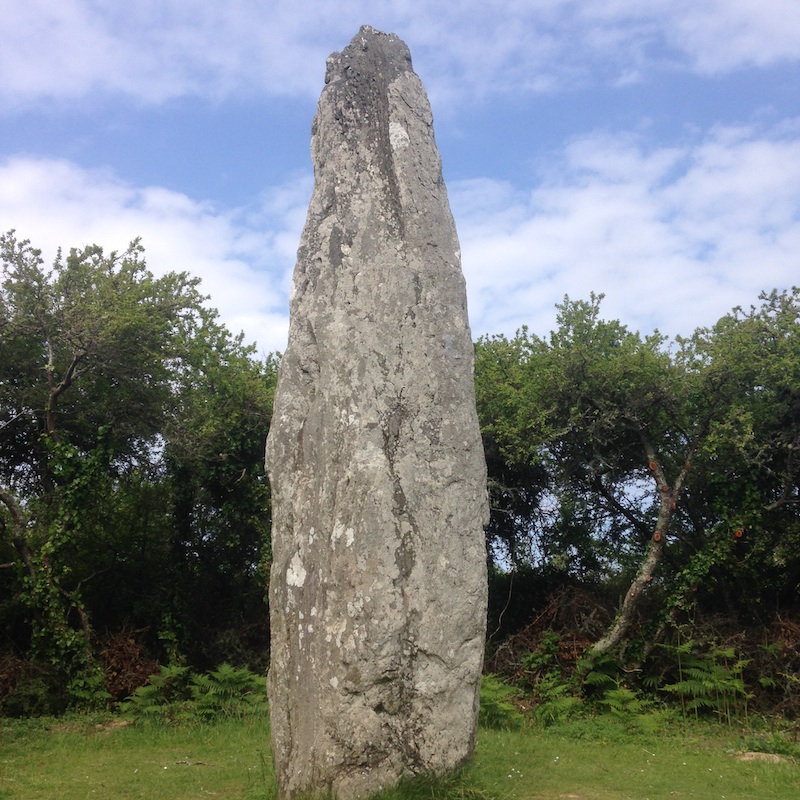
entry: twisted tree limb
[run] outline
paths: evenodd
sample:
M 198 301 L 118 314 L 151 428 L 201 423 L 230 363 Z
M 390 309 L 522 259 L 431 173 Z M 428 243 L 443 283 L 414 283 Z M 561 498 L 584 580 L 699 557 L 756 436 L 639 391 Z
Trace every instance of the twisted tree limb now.
M 633 624 L 635 612 L 641 596 L 651 579 L 662 558 L 668 529 L 674 511 L 687 473 L 691 462 L 687 459 L 673 486 L 670 487 L 662 466 L 657 459 L 655 451 L 649 440 L 643 435 L 643 445 L 659 496 L 659 513 L 653 534 L 644 559 L 625 597 L 619 613 L 607 633 L 590 648 L 590 655 L 597 656 L 610 652 L 620 645 Z

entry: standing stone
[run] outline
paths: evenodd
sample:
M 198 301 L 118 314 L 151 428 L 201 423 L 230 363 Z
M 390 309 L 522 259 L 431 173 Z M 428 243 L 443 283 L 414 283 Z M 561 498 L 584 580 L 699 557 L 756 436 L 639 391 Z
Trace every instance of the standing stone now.
M 273 560 L 270 583 L 271 665 L 268 679 L 274 759 L 281 798 L 329 792 L 339 798 L 361 798 L 417 772 L 445 773 L 461 766 L 473 753 L 484 641 L 487 588 L 483 528 L 487 521 L 486 470 L 474 401 L 473 354 L 458 241 L 443 182 L 429 104 L 403 41 L 364 26 L 342 53 L 332 53 L 311 134 L 315 184 L 293 278 L 289 343 L 281 365 L 266 458 L 273 492 Z

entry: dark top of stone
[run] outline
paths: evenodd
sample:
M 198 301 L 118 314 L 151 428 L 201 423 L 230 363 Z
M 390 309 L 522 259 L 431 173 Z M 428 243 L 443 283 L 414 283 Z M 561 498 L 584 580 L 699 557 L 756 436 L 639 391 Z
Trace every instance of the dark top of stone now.
M 325 84 L 340 78 L 350 79 L 366 74 L 381 74 L 386 80 L 391 81 L 400 73 L 413 70 L 410 51 L 407 45 L 395 34 L 383 32 L 364 24 L 342 52 L 335 52 L 330 55 L 327 61 Z

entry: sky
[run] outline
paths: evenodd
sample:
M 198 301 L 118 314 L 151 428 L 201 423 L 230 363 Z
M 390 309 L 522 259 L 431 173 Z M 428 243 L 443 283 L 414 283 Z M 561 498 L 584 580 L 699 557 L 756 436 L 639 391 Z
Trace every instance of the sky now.
M 473 336 L 515 333 L 523 325 L 543 337 L 556 326 L 556 303 L 603 292 L 602 314 L 646 335 L 656 329 L 671 338 L 710 325 L 735 306 L 757 305 L 759 292 L 800 285 L 800 5 L 797 0 L 458 0 L 225 0 L 0 0 L 0 231 L 15 230 L 52 260 L 58 249 L 96 244 L 118 252 L 140 236 L 152 272 L 186 271 L 198 277 L 225 324 L 264 354 L 286 348 L 290 278 L 311 192 L 310 130 L 330 53 L 344 48 L 363 23 L 396 34 L 406 42 L 433 107 L 435 132 L 461 244 Z

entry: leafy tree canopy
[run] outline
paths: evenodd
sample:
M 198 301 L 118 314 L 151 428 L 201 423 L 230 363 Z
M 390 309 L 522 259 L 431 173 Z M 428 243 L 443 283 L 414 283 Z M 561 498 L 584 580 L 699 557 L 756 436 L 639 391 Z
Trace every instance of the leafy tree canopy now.
M 135 240 L 125 252 L 106 254 L 98 245 L 59 254 L 49 269 L 38 250 L 11 231 L 0 238 L 0 503 L 0 580 L 14 601 L 0 607 L 16 648 L 59 665 L 66 679 L 93 673 L 99 632 L 130 626 L 149 631 L 153 643 L 177 657 L 192 650 L 196 659 L 214 658 L 211 628 L 230 638 L 230 619 L 263 616 L 263 577 L 258 568 L 268 560 L 269 492 L 263 467 L 263 447 L 268 428 L 278 357 L 259 361 L 240 336 L 232 336 L 206 304 L 197 279 L 179 271 L 156 277 L 147 268 L 141 243 Z
M 734 310 L 713 326 L 671 343 L 658 333 L 644 337 L 600 316 L 601 295 L 558 305 L 558 328 L 545 339 L 522 329 L 512 340 L 501 336 L 481 339 L 476 346 L 476 391 L 488 457 L 493 511 L 489 543 L 507 564 L 531 565 L 611 586 L 618 578 L 627 582 L 619 618 L 599 649 L 620 646 L 633 622 L 641 598 L 660 591 L 662 613 L 672 613 L 698 594 L 729 605 L 744 580 L 750 608 L 781 602 L 797 583 L 798 479 L 797 449 L 800 444 L 800 291 L 762 294 L 760 307 Z

